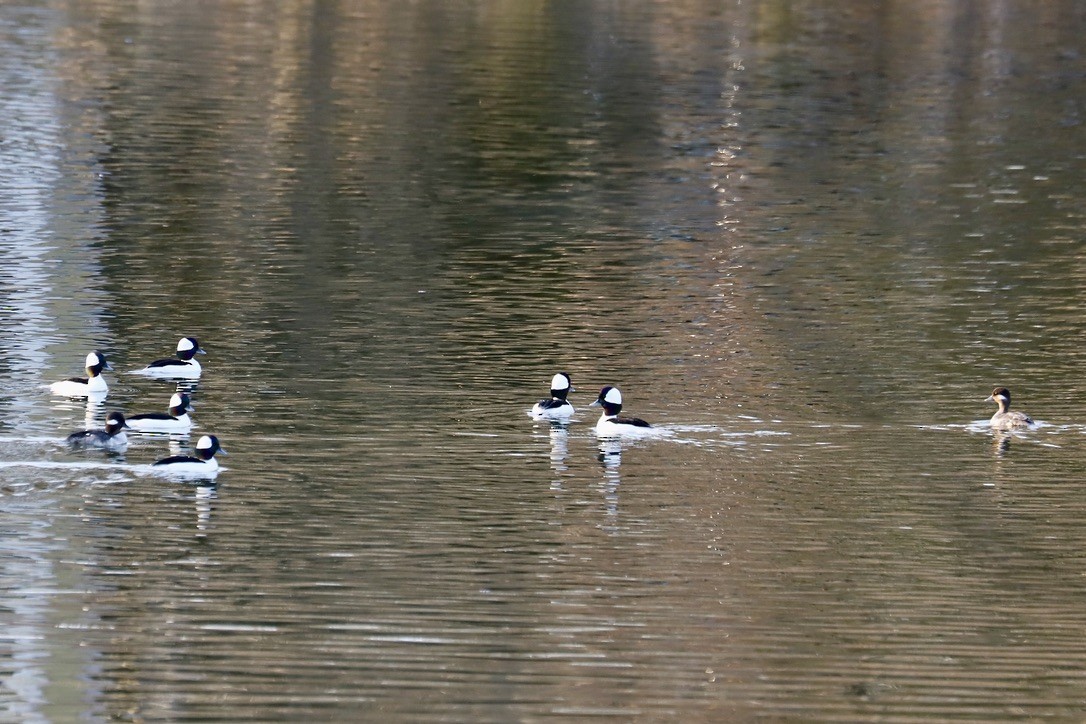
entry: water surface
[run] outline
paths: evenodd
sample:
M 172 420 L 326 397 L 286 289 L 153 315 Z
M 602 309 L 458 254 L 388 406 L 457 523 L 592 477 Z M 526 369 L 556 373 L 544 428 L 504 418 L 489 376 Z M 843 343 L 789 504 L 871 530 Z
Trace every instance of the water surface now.
M 420 3 L 65 3 L 20 2 L 0 12 L 0 235 L 4 389 L 0 396 L 0 711 L 13 721 L 298 720 L 769 719 L 887 721 L 1083 717 L 1086 426 L 1082 344 L 1085 17 L 1075 3 Z M 174 386 L 127 374 L 195 335 L 209 352 L 194 393 L 196 434 L 216 433 L 230 453 L 217 480 L 186 484 L 150 475 L 146 465 L 195 441 L 136 435 L 123 457 L 71 452 L 60 441 L 111 410 L 163 411 Z M 662 427 L 661 438 L 630 443 L 596 440 L 589 403 L 605 383 L 621 387 L 628 411 Z M 104 406 L 49 397 L 44 385 L 76 373 L 90 349 L 104 350 L 115 367 Z M 567 430 L 532 422 L 525 413 L 558 369 L 572 374 L 578 413 Z M 983 425 L 996 384 L 1043 424 L 1033 431 L 996 436 Z

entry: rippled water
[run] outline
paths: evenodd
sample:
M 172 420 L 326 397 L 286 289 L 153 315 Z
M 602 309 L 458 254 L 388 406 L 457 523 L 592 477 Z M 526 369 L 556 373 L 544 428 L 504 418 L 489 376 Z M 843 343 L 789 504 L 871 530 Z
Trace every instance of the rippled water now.
M 0 712 L 9 720 L 504 720 L 563 719 L 825 720 L 1080 719 L 1086 714 L 1084 580 L 1086 435 L 1083 338 L 1086 18 L 1076 3 L 369 3 L 77 3 L 40 1 L 0 10 L 0 330 L 0 507 Z M 135 435 L 123 456 L 67 450 L 62 437 L 117 410 L 163 411 L 174 385 L 129 374 L 191 333 L 209 350 L 194 395 L 196 434 L 216 433 L 229 453 L 215 482 L 183 483 L 150 475 L 150 461 L 191 447 L 192 439 Z M 621 386 L 628 411 L 660 426 L 660 437 L 634 442 L 597 441 L 589 404 L 602 384 Z M 91 348 L 105 351 L 114 367 L 103 407 L 49 396 L 46 384 L 77 373 Z M 532 422 L 525 413 L 560 368 L 573 376 L 577 414 L 567 430 Z M 1033 431 L 994 435 L 985 424 L 996 384 L 1041 423 Z

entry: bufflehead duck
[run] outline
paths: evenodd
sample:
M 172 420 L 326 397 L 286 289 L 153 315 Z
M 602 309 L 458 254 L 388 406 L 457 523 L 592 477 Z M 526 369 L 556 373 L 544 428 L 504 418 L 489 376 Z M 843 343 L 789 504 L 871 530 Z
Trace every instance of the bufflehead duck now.
M 569 392 L 573 391 L 570 376 L 562 371 L 553 376 L 551 381 L 550 398 L 541 400 L 534 405 L 529 414 L 533 418 L 539 420 L 545 419 L 559 421 L 568 421 L 574 412 L 574 408 L 566 399 Z
M 999 407 L 998 411 L 990 418 L 990 427 L 999 430 L 1007 430 L 1027 428 L 1034 424 L 1033 419 L 1025 413 L 1009 410 L 1011 399 L 1010 391 L 1004 387 L 999 387 L 994 389 L 992 393 L 985 401 L 994 401 Z
M 75 447 L 98 448 L 115 451 L 124 450 L 127 446 L 128 441 L 125 431 L 126 421 L 122 413 L 114 411 L 107 414 L 104 430 L 86 430 L 72 433 L 66 438 L 67 443 Z
M 214 456 L 219 451 L 225 456 L 228 452 L 222 449 L 216 436 L 212 435 L 205 435 L 198 440 L 195 449 L 195 456 L 175 455 L 157 461 L 152 465 L 156 472 L 189 476 L 209 476 L 217 473 L 220 467 Z
M 601 391 L 596 401 L 589 405 L 593 407 L 598 406 L 603 407 L 603 412 L 596 425 L 597 436 L 606 437 L 641 434 L 652 427 L 645 421 L 638 418 L 620 417 L 619 413 L 622 408 L 622 397 L 620 392 L 617 388 L 610 386 L 604 386 Z
M 170 399 L 167 413 L 148 413 L 133 415 L 127 418 L 128 427 L 135 430 L 145 432 L 187 432 L 191 429 L 192 423 L 187 413 L 193 409 L 189 395 L 184 393 L 174 393 Z
M 200 363 L 193 357 L 198 354 L 206 354 L 195 337 L 186 337 L 179 340 L 176 350 L 176 357 L 153 361 L 144 368 L 133 373 L 154 377 L 173 379 L 195 379 L 200 377 L 202 370 Z
M 108 391 L 108 387 L 101 373 L 104 369 L 112 369 L 103 354 L 98 351 L 93 351 L 86 356 L 85 363 L 87 377 L 75 377 L 53 383 L 50 387 L 51 393 L 72 397 L 104 396 Z

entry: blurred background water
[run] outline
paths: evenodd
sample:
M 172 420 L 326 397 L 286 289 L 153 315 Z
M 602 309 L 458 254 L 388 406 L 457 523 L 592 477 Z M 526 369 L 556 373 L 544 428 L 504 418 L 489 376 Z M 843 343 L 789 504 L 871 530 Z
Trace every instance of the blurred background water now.
M 541 718 L 892 721 L 1084 717 L 1086 710 L 1084 325 L 1086 179 L 1086 9 L 1074 1 L 784 2 L 171 2 L 37 0 L 0 7 L 0 331 L 0 710 L 6 720 L 532 720 Z M 61 438 L 113 410 L 164 411 L 172 386 L 126 373 L 170 352 L 188 334 L 209 350 L 195 395 L 195 434 L 216 433 L 230 453 L 215 484 L 184 484 L 146 476 L 142 466 L 190 443 L 143 435 L 120 458 L 68 452 Z M 587 405 L 605 383 L 623 388 L 627 410 L 665 428 L 667 438 L 624 445 L 596 441 Z M 91 348 L 110 356 L 110 395 L 102 408 L 48 396 L 45 384 L 77 373 Z M 567 431 L 531 422 L 525 413 L 558 369 L 572 374 L 578 413 Z M 1029 433 L 994 436 L 984 425 L 996 384 L 1043 424 Z

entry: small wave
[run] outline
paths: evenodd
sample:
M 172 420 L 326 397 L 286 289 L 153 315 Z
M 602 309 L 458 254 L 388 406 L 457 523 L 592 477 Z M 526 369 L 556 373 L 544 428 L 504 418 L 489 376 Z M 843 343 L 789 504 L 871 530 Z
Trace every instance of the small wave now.
M 730 429 L 714 425 L 666 425 L 661 428 L 673 431 L 677 434 L 701 434 L 716 435 L 728 438 L 766 437 L 777 436 L 788 436 L 793 433 L 782 430 L 769 430 L 765 429 L 743 430 Z
M 1057 425 L 1041 420 L 1036 420 L 1031 426 L 1009 430 L 999 430 L 992 428 L 988 419 L 984 419 L 971 422 L 965 425 L 953 426 L 945 426 L 949 429 L 964 429 L 969 432 L 982 434 L 995 432 L 1000 433 L 1008 433 L 1020 436 L 1024 436 L 1038 432 L 1049 434 L 1072 431 L 1081 431 L 1085 429 L 1082 425 Z
M 60 444 L 64 442 L 64 438 L 60 438 L 53 436 L 4 436 L 0 438 L 0 444 L 24 444 L 28 443 L 37 444 Z
M 684 445 L 707 448 L 719 447 L 736 448 L 768 438 L 790 436 L 791 432 L 780 430 L 757 429 L 745 430 L 709 424 L 663 424 L 647 428 L 634 428 L 631 433 L 613 437 L 599 437 L 594 434 L 594 429 L 587 431 L 585 437 L 595 437 L 602 442 L 611 440 L 632 444 L 644 442 L 663 441 L 678 445 Z
M 157 477 L 180 481 L 195 482 L 208 482 L 214 480 L 220 472 L 227 470 L 228 468 L 221 466 L 214 470 L 194 472 L 184 472 L 150 464 L 128 465 L 129 470 L 141 475 L 151 475 Z
M 99 462 L 31 461 L 0 461 L 0 469 L 15 468 L 60 469 L 70 470 L 91 469 L 130 470 L 137 467 L 118 463 Z

